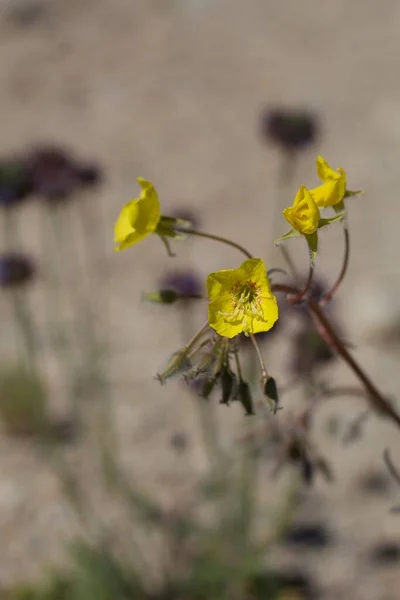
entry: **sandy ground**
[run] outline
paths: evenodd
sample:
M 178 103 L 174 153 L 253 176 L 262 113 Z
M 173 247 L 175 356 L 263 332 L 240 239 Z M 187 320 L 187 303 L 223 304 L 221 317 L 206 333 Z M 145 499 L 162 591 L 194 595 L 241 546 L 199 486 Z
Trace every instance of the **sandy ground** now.
M 57 141 L 105 164 L 107 180 L 94 201 L 101 207 L 101 219 L 94 219 L 92 235 L 102 242 L 105 254 L 98 268 L 101 324 L 112 340 L 113 403 L 122 460 L 140 482 L 172 503 L 183 481 L 190 482 L 205 464 L 194 406 L 176 383 L 161 389 L 153 377 L 168 355 L 183 341 L 179 313 L 140 303 L 140 291 L 154 288 L 158 278 L 171 263 L 159 242 L 148 240 L 133 250 L 116 256 L 112 250 L 112 225 L 122 203 L 137 193 L 137 174 L 155 181 L 166 213 L 182 205 L 198 210 L 203 228 L 238 240 L 271 264 L 279 264 L 272 240 L 286 229 L 282 219 L 280 231 L 274 231 L 273 214 L 279 154 L 261 143 L 257 127 L 260 111 L 266 104 L 305 105 L 315 110 L 323 122 L 323 136 L 318 149 L 334 165 L 346 167 L 350 188 L 366 190 L 366 195 L 349 203 L 353 253 L 349 275 L 340 292 L 341 313 L 358 358 L 386 393 L 396 396 L 399 388 L 398 349 L 376 348 L 367 340 L 374 323 L 390 325 L 400 311 L 398 257 L 400 126 L 400 87 L 398 79 L 400 4 L 395 0 L 386 0 L 384 6 L 372 0 L 337 0 L 328 4 L 311 0 L 270 1 L 133 0 L 0 0 L 0 97 L 2 152 L 17 151 L 36 141 Z M 386 600 L 398 598 L 398 568 L 372 570 L 364 556 L 378 539 L 400 539 L 400 520 L 388 512 L 399 492 L 393 485 L 385 499 L 363 498 L 356 483 L 361 472 L 382 468 L 382 450 L 388 445 L 400 459 L 400 433 L 389 423 L 372 418 L 360 443 L 343 447 L 338 439 L 328 439 L 323 424 L 330 410 L 348 420 L 362 409 L 363 403 L 346 398 L 322 412 L 315 436 L 332 461 L 337 477 L 333 486 L 320 482 L 306 498 L 302 512 L 325 519 L 335 532 L 335 545 L 316 557 L 304 554 L 295 561 L 315 566 L 328 598 Z M 62 558 L 62 542 L 74 536 L 74 518 L 60 496 L 57 480 L 30 443 L 0 437 L 0 583 L 37 576 L 42 568 Z M 190 241 L 177 248 L 176 266 L 194 265 L 201 274 L 238 265 L 238 256 L 233 250 L 207 242 Z M 323 237 L 318 268 L 328 277 L 334 277 L 341 260 L 340 230 L 332 228 Z M 39 207 L 27 206 L 21 213 L 25 248 L 40 256 Z M 287 204 L 300 183 L 315 185 L 314 150 L 302 155 Z M 189 452 L 178 459 L 168 442 L 178 425 L 192 440 Z M 240 426 L 241 416 L 236 408 L 219 414 L 226 436 Z M 1 352 L 6 354 L 10 333 L 7 306 L 1 303 L 2 329 Z M 266 351 L 278 377 L 285 375 L 285 358 L 271 348 Z M 354 382 L 346 367 L 336 366 L 331 374 L 344 384 Z M 53 388 L 61 387 L 49 356 L 46 365 Z M 81 461 L 84 478 L 96 475 Z M 380 310 L 379 287 L 384 286 L 384 310 Z M 27 23 L 27 6 L 36 17 Z

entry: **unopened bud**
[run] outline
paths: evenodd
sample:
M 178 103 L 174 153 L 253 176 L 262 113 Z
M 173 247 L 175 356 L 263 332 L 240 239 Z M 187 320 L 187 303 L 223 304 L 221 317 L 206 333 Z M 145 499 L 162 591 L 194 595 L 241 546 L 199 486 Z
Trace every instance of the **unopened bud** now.
M 191 365 L 187 354 L 187 350 L 183 349 L 178 351 L 173 354 L 166 367 L 160 374 L 157 374 L 157 377 L 161 384 L 165 383 L 166 380 L 172 376 L 180 372 L 187 370 Z
M 244 380 L 240 379 L 237 388 L 235 396 L 241 403 L 245 411 L 246 416 L 255 414 L 253 406 L 253 402 L 250 387 Z
M 269 377 L 265 378 L 263 377 L 261 381 L 261 385 L 263 393 L 268 399 L 272 401 L 272 410 L 275 415 L 278 409 L 279 399 L 276 383 L 273 377 Z
M 236 380 L 235 374 L 230 370 L 228 366 L 223 369 L 221 376 L 222 398 L 220 402 L 222 404 L 229 404 L 232 394 Z
M 179 297 L 175 290 L 169 289 L 164 289 L 154 292 L 147 293 L 143 295 L 143 298 L 152 302 L 166 304 L 171 304 L 178 300 Z
M 212 376 L 206 378 L 203 384 L 200 396 L 206 399 L 209 397 L 212 392 L 219 377 L 220 373 L 218 371 L 218 373 Z

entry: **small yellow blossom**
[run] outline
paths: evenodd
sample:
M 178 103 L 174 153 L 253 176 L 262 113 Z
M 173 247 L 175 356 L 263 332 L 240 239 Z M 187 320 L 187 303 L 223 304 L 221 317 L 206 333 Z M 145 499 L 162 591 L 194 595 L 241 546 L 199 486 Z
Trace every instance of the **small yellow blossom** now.
M 332 169 L 325 159 L 320 156 L 318 156 L 316 161 L 318 177 L 323 181 L 323 184 L 311 190 L 310 190 L 314 200 L 318 207 L 323 208 L 338 205 L 343 201 L 346 191 L 346 174 L 344 170 L 340 168 L 336 170 Z
M 295 198 L 293 205 L 283 210 L 283 214 L 292 227 L 301 234 L 308 235 L 313 234 L 318 228 L 320 217 L 320 212 L 309 190 L 304 186 L 300 186 Z
M 271 291 L 264 260 L 256 258 L 244 261 L 238 269 L 223 270 L 210 274 L 207 279 L 207 291 L 209 299 L 208 318 L 210 327 L 214 329 L 221 336 L 231 338 L 243 332 L 247 335 L 270 330 L 278 318 L 278 307 L 276 299 Z
M 152 183 L 138 176 L 137 180 L 142 189 L 140 197 L 132 200 L 123 207 L 115 225 L 114 232 L 114 240 L 116 244 L 115 250 L 119 251 L 124 249 L 139 242 L 150 234 L 155 232 L 161 218 L 161 210 L 158 195 Z

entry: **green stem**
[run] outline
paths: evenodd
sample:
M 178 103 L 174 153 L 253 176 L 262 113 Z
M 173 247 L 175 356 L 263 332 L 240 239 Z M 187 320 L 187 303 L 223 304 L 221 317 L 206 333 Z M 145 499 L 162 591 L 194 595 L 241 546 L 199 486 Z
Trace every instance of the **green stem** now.
M 286 244 L 280 244 L 279 248 L 284 259 L 288 266 L 290 272 L 294 280 L 297 284 L 301 280 L 300 275 L 294 262 L 289 251 L 285 245 Z
M 34 373 L 36 369 L 36 351 L 37 347 L 36 340 L 35 331 L 29 309 L 28 298 L 26 297 L 25 290 L 15 288 L 11 288 L 10 293 L 10 297 L 12 304 L 16 328 L 19 333 L 21 341 L 21 352 L 23 360 Z M 3 211 L 3 235 L 7 250 L 11 250 L 19 247 L 19 235 L 16 211 L 11 208 Z
M 325 306 L 332 298 L 341 284 L 346 274 L 348 267 L 349 263 L 350 251 L 350 240 L 348 227 L 346 222 L 344 222 L 343 227 L 344 236 L 345 240 L 345 250 L 343 262 L 341 271 L 335 283 L 330 290 L 323 297 L 320 301 L 320 306 Z
M 15 289 L 11 291 L 11 297 L 16 325 L 20 332 L 23 343 L 23 352 L 25 356 L 24 360 L 32 371 L 33 373 L 36 368 L 36 342 L 35 333 L 28 307 L 26 297 L 23 297 L 24 291 Z
M 249 259 L 253 258 L 253 255 L 249 252 L 242 246 L 233 241 L 223 237 L 192 229 L 186 228 L 176 228 L 176 231 L 183 233 L 194 235 L 226 244 L 238 250 L 245 255 Z
M 238 376 L 241 381 L 243 381 L 242 370 L 239 358 L 239 354 L 238 345 L 236 342 L 233 346 L 234 350 L 235 359 Z
M 250 337 L 256 352 L 260 368 L 262 376 L 262 381 L 266 381 L 268 377 L 268 375 L 266 367 L 263 359 L 262 354 L 257 341 L 256 340 L 254 335 L 250 335 Z
M 207 322 L 200 327 L 194 335 L 184 347 L 184 352 L 189 352 L 196 343 L 205 333 L 206 332 L 209 325 L 207 320 Z

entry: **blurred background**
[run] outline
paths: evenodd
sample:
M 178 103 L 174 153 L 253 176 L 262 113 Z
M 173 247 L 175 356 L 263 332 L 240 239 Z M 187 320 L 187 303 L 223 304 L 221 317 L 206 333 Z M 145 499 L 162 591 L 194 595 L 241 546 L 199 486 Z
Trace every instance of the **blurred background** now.
M 283 305 L 279 330 L 262 340 L 262 350 L 272 373 L 281 386 L 295 379 L 276 418 L 246 417 L 238 403 L 228 407 L 200 398 L 178 378 L 161 387 L 155 376 L 172 353 L 186 342 L 205 318 L 206 304 L 200 301 L 164 306 L 143 302 L 142 293 L 170 287 L 202 293 L 208 272 L 237 267 L 241 258 L 232 248 L 196 238 L 174 243 L 175 258 L 169 258 L 156 236 L 119 254 L 113 252 L 113 226 L 122 205 L 138 194 L 137 175 L 150 179 L 157 188 L 165 214 L 190 218 L 199 229 L 231 238 L 266 260 L 268 268 L 285 266 L 273 240 L 288 230 L 280 211 L 291 204 L 299 184 L 316 187 L 315 158 L 321 153 L 332 166 L 346 169 L 349 189 L 365 189 L 365 195 L 347 200 L 351 238 L 351 259 L 347 276 L 329 310 L 347 344 L 381 391 L 395 402 L 399 399 L 400 315 L 399 233 L 400 86 L 398 80 L 400 5 L 394 0 L 380 4 L 371 0 L 300 1 L 247 0 L 0 0 L 0 104 L 1 115 L 0 198 L 2 222 L 0 268 L 0 420 L 0 594 L 6 598 L 338 598 L 386 600 L 399 598 L 400 520 L 392 510 L 400 496 L 400 489 L 383 462 L 385 448 L 400 466 L 400 433 L 393 424 L 368 410 L 350 370 L 325 347 L 319 346 L 301 309 L 290 315 Z M 321 478 L 290 464 L 273 476 L 282 447 L 280 433 L 307 403 L 314 380 L 347 387 L 348 392 L 322 405 L 313 415 L 310 442 L 330 465 Z M 316 274 L 322 288 L 335 280 L 343 259 L 343 238 L 339 225 L 323 230 Z M 307 270 L 307 251 L 295 240 L 287 242 L 300 269 Z M 249 377 L 256 381 L 250 349 L 245 347 Z

